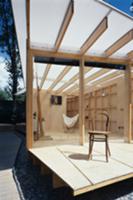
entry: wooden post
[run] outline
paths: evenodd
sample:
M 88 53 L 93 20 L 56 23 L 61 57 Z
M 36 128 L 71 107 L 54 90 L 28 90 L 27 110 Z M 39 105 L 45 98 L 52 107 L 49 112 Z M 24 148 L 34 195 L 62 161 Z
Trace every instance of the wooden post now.
M 27 9 L 27 58 L 26 75 L 26 144 L 28 149 L 31 148 L 32 148 L 33 138 L 33 57 L 30 48 L 30 0 L 27 0 L 27 5 L 26 3 Z
M 129 127 L 131 127 L 130 123 L 131 123 L 130 117 L 131 117 L 130 111 L 131 97 L 131 72 L 130 65 L 129 63 L 126 67 L 125 74 L 125 104 L 124 109 L 125 107 L 124 112 L 124 138 L 125 142 L 129 142 L 130 144 L 130 132 L 131 128 Z
M 29 50 L 28 49 L 27 64 L 27 79 L 26 86 L 27 84 L 26 95 L 26 137 L 27 149 L 32 148 L 33 138 L 33 85 L 32 87 L 33 79 L 33 59 L 31 54 Z
M 129 144 L 131 142 L 132 138 L 132 104 L 130 104 L 129 113 L 129 121 L 130 119 L 129 124 L 129 134 L 128 139 L 129 137 Z
M 79 91 L 79 121 L 80 137 L 80 144 L 83 145 L 85 140 L 85 123 L 84 108 L 84 60 L 82 57 L 80 61 L 79 74 L 79 88 L 80 86 Z

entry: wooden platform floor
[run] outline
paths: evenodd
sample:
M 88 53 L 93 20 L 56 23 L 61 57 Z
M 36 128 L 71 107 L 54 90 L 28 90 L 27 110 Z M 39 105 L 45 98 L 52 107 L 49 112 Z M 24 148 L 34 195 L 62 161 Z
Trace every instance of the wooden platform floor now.
M 71 144 L 62 145 L 48 146 L 37 148 L 30 149 L 30 152 L 36 157 L 43 163 L 72 189 L 74 195 L 78 195 L 98 188 L 133 177 L 133 144 L 128 144 L 118 140 L 114 140 L 110 141 L 111 156 L 107 164 L 104 153 L 104 143 L 95 143 L 94 148 L 93 159 L 88 161 L 87 157 L 88 155 L 88 145 L 87 143 L 83 146 Z

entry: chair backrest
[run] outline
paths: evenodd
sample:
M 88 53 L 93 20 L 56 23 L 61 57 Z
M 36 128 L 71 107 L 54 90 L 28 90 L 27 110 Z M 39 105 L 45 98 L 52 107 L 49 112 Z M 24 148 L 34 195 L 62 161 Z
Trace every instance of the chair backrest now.
M 110 119 L 109 114 L 105 111 L 100 113 L 98 113 L 106 117 L 105 128 L 106 131 L 109 131 L 109 125 Z
M 104 112 L 97 113 L 106 117 L 105 127 L 105 131 L 109 131 L 109 124 L 110 126 L 109 122 L 110 124 L 110 119 L 109 115 L 106 111 L 102 111 Z M 89 119 L 89 128 L 90 130 L 94 130 L 95 129 L 94 125 L 94 121 L 93 118 L 89 118 L 88 121 Z

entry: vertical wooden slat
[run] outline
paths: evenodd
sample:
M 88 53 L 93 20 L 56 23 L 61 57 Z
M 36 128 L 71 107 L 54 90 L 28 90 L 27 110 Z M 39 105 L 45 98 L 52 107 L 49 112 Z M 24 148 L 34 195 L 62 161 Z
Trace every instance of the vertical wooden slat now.
M 80 144 L 83 145 L 85 140 L 85 123 L 84 108 L 84 60 L 82 57 L 80 61 L 79 74 L 79 88 L 80 86 L 79 95 L 79 120 L 80 136 Z
M 126 67 L 125 74 L 125 107 L 124 111 L 125 109 L 124 118 L 124 137 L 125 141 L 130 143 L 130 112 L 131 96 L 131 71 L 129 63 Z

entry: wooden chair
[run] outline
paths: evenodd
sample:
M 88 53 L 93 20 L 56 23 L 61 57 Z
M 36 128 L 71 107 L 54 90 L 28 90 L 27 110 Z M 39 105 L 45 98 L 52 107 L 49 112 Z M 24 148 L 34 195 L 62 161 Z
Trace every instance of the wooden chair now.
M 109 123 L 110 119 L 108 113 L 106 112 L 102 112 L 104 113 L 99 113 L 105 116 L 106 118 L 106 125 L 105 123 L 106 128 L 105 131 L 101 130 L 90 130 L 88 131 L 89 137 L 89 152 L 88 159 L 92 159 L 92 154 L 93 146 L 94 142 L 105 142 L 105 150 L 106 160 L 108 163 L 108 156 L 111 156 L 111 153 L 109 148 L 108 139 L 110 133 L 109 128 Z

